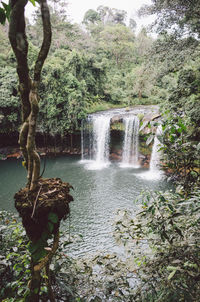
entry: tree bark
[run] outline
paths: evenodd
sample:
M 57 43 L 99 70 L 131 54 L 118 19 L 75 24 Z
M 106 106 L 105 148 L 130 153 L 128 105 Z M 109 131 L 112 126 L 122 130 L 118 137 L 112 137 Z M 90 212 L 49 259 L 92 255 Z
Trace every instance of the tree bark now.
M 39 103 L 38 89 L 40 81 L 41 73 L 44 62 L 48 54 L 51 43 L 51 27 L 49 10 L 46 0 L 42 0 L 38 1 L 40 5 L 43 27 L 43 42 L 35 64 L 33 81 L 32 81 L 29 74 L 28 61 L 27 57 L 28 55 L 28 44 L 25 29 L 26 29 L 24 11 L 28 0 L 10 0 L 11 8 L 11 12 L 9 28 L 9 39 L 17 60 L 17 71 L 19 79 L 19 88 L 22 104 L 22 126 L 20 131 L 19 140 L 20 148 L 23 154 L 25 161 L 25 165 L 28 172 L 28 186 L 30 190 L 34 190 L 37 186 L 37 182 L 40 176 L 40 157 L 36 151 L 35 140 L 37 116 L 39 110 L 38 101 Z

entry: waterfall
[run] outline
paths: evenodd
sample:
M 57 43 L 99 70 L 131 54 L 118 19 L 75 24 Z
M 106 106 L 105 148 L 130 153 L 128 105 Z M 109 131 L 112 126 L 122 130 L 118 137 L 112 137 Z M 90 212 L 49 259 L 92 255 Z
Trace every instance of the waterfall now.
M 81 161 L 85 160 L 84 159 L 84 120 L 82 120 L 81 123 Z
M 89 116 L 82 131 L 82 136 L 81 140 L 82 148 L 82 162 L 88 161 L 87 168 L 92 170 L 101 169 L 109 165 L 109 154 L 110 132 L 110 121 L 111 117 L 103 115 L 92 115 L 94 116 Z
M 99 116 L 93 119 L 93 141 L 94 159 L 95 161 L 98 165 L 107 164 L 109 160 L 109 152 L 110 132 L 110 117 L 106 116 Z
M 86 120 L 82 120 L 81 123 L 81 162 L 84 163 L 91 159 L 92 155 L 91 156 L 92 149 L 91 144 L 92 146 L 92 134 L 91 130 L 92 126 L 91 119 L 89 116 Z
M 137 111 L 129 112 L 120 109 L 116 110 L 115 109 L 88 115 L 86 120 L 82 121 L 81 132 L 81 162 L 84 163 L 86 168 L 92 170 L 101 169 L 107 167 L 110 163 L 109 159 L 110 153 L 110 127 L 111 119 L 113 124 L 117 121 L 123 120 L 124 130 L 124 135 L 122 151 L 122 159 L 120 165 L 122 167 L 139 168 L 139 120 L 137 116 Z M 151 179 L 157 178 L 161 173 L 159 167 L 160 160 L 159 147 L 159 142 L 158 137 L 161 133 L 161 126 L 159 126 L 154 139 L 150 163 L 150 168 L 148 172 L 141 173 L 141 169 L 136 172 L 137 175 L 141 175 L 143 177 Z M 111 148 L 115 151 L 114 147 L 113 139 Z M 121 142 L 117 145 L 121 147 Z
M 159 151 L 161 144 L 159 140 L 158 139 L 158 135 L 159 137 L 162 133 L 162 129 L 161 125 L 159 125 L 156 132 L 154 139 L 150 161 L 150 167 L 149 171 L 139 174 L 138 176 L 148 180 L 157 180 L 162 178 L 164 174 L 163 175 L 163 171 L 160 168 L 160 163 L 161 151 Z
M 159 140 L 158 139 L 158 135 L 159 137 L 162 133 L 162 128 L 160 124 L 157 129 L 155 137 L 154 136 L 154 141 L 152 149 L 151 157 L 150 162 L 150 172 L 155 173 L 160 173 L 160 158 L 161 152 L 159 150 L 161 146 L 161 144 Z
M 122 120 L 125 126 L 125 130 L 123 147 L 122 156 L 122 160 L 121 167 L 133 167 L 137 168 L 139 167 L 138 160 L 139 154 L 138 150 L 139 142 L 139 119 L 135 116 L 129 116 L 131 117 L 126 117 Z

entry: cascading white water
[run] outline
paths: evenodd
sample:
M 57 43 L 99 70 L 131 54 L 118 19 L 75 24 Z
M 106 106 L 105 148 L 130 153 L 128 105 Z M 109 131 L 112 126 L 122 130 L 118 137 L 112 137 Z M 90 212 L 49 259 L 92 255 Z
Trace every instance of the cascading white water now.
M 156 131 L 156 134 L 154 138 L 154 142 L 153 144 L 151 156 L 150 163 L 150 172 L 155 173 L 159 173 L 160 171 L 160 162 L 161 152 L 159 150 L 161 146 L 161 144 L 159 140 L 158 139 L 158 135 L 159 137 L 162 133 L 162 129 L 161 125 L 159 125 Z
M 116 117 L 122 116 L 125 130 L 124 133 L 124 138 L 122 154 L 122 160 L 120 166 L 123 167 L 139 168 L 139 120 L 136 115 L 135 111 L 130 113 L 125 111 L 113 111 L 115 110 L 99 113 L 89 115 L 87 119 L 83 121 L 82 125 L 81 138 L 81 147 L 82 153 L 81 162 L 86 164 L 85 168 L 93 170 L 100 169 L 108 166 L 110 164 L 109 160 L 110 128 L 110 124 L 111 118 L 114 123 Z M 159 146 L 159 142 L 157 136 L 162 133 L 158 133 L 161 131 L 161 125 L 157 131 L 154 141 L 154 145 L 152 149 L 152 153 L 150 165 L 150 168 L 148 172 L 140 173 L 141 177 L 149 178 L 150 179 L 159 178 L 161 173 L 159 167 L 160 157 L 158 151 Z
M 81 123 L 81 161 L 85 160 L 84 159 L 84 120 L 82 120 Z
M 163 175 L 163 171 L 160 168 L 160 160 L 162 152 L 160 151 L 161 145 L 161 143 L 158 138 L 162 133 L 162 127 L 163 126 L 159 125 L 156 131 L 156 136 L 155 134 L 150 161 L 150 168 L 148 172 L 142 173 L 138 175 L 138 176 L 148 180 L 157 180 L 162 178 L 164 174 Z
M 139 154 L 138 150 L 139 142 L 139 120 L 137 116 L 131 116 L 129 117 L 125 117 L 123 120 L 125 127 L 124 141 L 122 155 L 122 160 L 121 167 L 133 167 L 138 168 L 139 166 L 138 162 Z
M 111 116 L 103 115 L 92 115 L 94 116 L 89 116 L 82 131 L 82 136 L 81 140 L 82 148 L 82 162 L 87 162 L 86 168 L 92 170 L 101 169 L 109 165 L 109 154 L 110 132 L 110 122 Z
M 98 116 L 93 119 L 93 140 L 94 138 L 93 144 L 94 158 L 95 162 L 99 165 L 103 164 L 103 165 L 108 163 L 109 159 L 109 152 L 110 132 L 110 117 L 101 115 L 103 116 Z
M 91 125 L 91 118 L 87 118 L 86 120 L 82 120 L 81 123 L 81 162 L 84 163 L 91 159 L 91 144 L 92 140 Z

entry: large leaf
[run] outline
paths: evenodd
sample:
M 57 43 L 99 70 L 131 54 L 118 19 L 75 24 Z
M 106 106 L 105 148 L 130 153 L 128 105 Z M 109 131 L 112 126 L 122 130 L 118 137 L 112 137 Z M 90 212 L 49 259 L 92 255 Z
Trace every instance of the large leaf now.
M 150 135 L 147 140 L 146 143 L 148 145 L 151 143 L 154 138 L 154 135 Z
M 56 214 L 52 212 L 50 214 L 49 212 L 48 219 L 48 220 L 52 222 L 53 223 L 57 223 L 58 222 L 58 218 L 57 214 Z
M 35 0 L 29 0 L 34 6 L 35 6 Z
M 141 131 L 146 127 L 149 122 L 150 121 L 143 121 L 141 124 L 141 126 L 139 130 L 140 131 Z
M 6 20 L 6 14 L 4 9 L 0 7 L 0 23 L 4 25 Z

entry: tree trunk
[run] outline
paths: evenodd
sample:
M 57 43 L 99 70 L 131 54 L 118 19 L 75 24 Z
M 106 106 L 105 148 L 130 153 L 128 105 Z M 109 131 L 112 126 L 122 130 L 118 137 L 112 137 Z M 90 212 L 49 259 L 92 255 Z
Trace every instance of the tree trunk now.
M 11 11 L 9 29 L 9 39 L 17 60 L 17 71 L 19 79 L 19 89 L 21 97 L 22 107 L 22 126 L 20 131 L 19 140 L 20 148 L 23 154 L 27 171 L 28 187 L 31 191 L 35 189 L 40 175 L 40 159 L 38 154 L 36 151 L 35 140 L 37 116 L 39 110 L 38 103 L 39 99 L 38 94 L 38 88 L 40 81 L 41 71 L 49 50 L 51 42 L 51 31 L 50 16 L 48 6 L 46 0 L 39 0 L 43 24 L 43 42 L 35 64 L 33 82 L 30 78 L 27 58 L 28 52 L 28 44 L 25 29 L 26 28 L 24 12 L 28 0 L 10 0 L 11 7 Z

